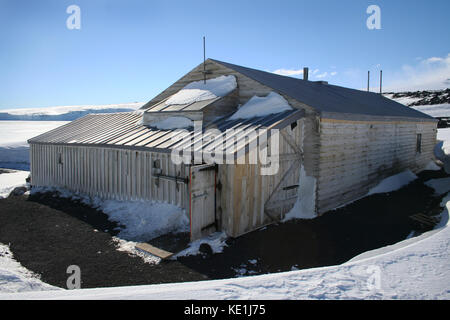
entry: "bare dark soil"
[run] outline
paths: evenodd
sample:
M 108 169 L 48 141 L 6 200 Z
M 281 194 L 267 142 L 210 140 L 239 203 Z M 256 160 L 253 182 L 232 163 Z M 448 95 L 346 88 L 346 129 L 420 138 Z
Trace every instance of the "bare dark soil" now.
M 442 197 L 433 196 L 433 190 L 422 183 L 429 179 L 449 176 L 442 170 L 437 172 L 427 171 L 420 174 L 418 179 L 406 187 L 388 194 L 378 194 L 370 196 L 311 220 L 297 220 L 276 224 L 234 239 L 229 239 L 223 253 L 181 257 L 176 260 L 163 261 L 156 265 L 147 264 L 140 258 L 116 250 L 112 237 L 118 233 L 118 225 L 108 220 L 106 215 L 81 203 L 55 197 L 51 193 L 29 196 L 13 196 L 0 200 L 0 243 L 9 244 L 16 259 L 28 269 L 40 274 L 43 281 L 59 287 L 66 287 L 67 267 L 74 264 L 81 267 L 82 288 L 134 285 L 216 279 L 247 275 L 288 271 L 294 267 L 300 269 L 340 264 L 363 252 L 392 244 L 405 239 L 416 228 L 409 216 L 418 213 L 434 215 L 442 211 L 440 204 Z M 150 242 L 169 250 L 179 249 L 186 245 L 186 234 L 163 236 Z

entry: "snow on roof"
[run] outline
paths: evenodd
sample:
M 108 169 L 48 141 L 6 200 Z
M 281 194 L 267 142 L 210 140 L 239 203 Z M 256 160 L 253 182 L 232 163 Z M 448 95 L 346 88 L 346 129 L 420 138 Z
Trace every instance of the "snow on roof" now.
M 182 89 L 175 94 L 170 97 L 165 103 L 166 105 L 170 105 L 187 104 L 200 101 L 213 99 L 218 97 L 222 97 L 234 90 L 237 86 L 236 78 L 232 75 L 228 75 L 206 80 L 206 84 L 203 80 L 199 81 L 192 82 L 187 85 Z
M 270 92 L 266 97 L 262 97 L 254 96 L 246 103 L 235 112 L 229 119 L 231 120 L 244 119 L 248 119 L 256 117 L 265 116 L 291 110 L 293 109 L 284 98 L 280 95 L 274 92 Z

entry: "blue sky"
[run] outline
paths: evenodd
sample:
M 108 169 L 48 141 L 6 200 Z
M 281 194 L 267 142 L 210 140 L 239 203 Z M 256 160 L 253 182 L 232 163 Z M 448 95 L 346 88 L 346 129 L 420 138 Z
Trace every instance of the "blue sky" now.
M 435 89 L 447 86 L 442 82 L 450 77 L 450 1 L 349 0 L 343 1 L 273 1 L 228 0 L 224 1 L 191 1 L 46 0 L 36 1 L 0 0 L 0 109 L 22 107 L 36 107 L 62 105 L 107 104 L 147 101 L 203 61 L 202 36 L 207 38 L 207 57 L 263 70 L 301 77 L 296 70 L 309 66 L 311 80 L 325 80 L 338 85 L 359 89 L 366 87 L 367 70 L 371 71 L 371 86 L 377 91 L 379 69 L 383 70 L 385 88 L 395 90 Z M 74 4 L 81 9 L 81 30 L 71 30 L 66 27 L 67 7 Z M 369 30 L 365 24 L 369 16 L 366 12 L 368 5 L 378 5 L 381 10 L 381 30 Z

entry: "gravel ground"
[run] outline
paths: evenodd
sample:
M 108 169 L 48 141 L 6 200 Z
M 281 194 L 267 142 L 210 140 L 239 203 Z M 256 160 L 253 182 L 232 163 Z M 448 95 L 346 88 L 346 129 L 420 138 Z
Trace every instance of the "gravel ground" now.
M 112 237 L 116 235 L 116 224 L 107 220 L 106 215 L 83 204 L 45 194 L 29 196 L 13 196 L 0 200 L 0 242 L 9 244 L 16 259 L 26 268 L 41 275 L 43 281 L 53 285 L 65 288 L 68 275 L 66 271 L 69 265 L 78 265 L 81 269 L 82 288 L 134 285 L 216 279 L 315 267 L 340 264 L 365 251 L 392 244 L 405 239 L 415 229 L 409 216 L 417 213 L 438 214 L 441 210 L 439 205 L 442 197 L 433 197 L 433 190 L 422 184 L 424 180 L 449 176 L 443 170 L 436 172 L 428 171 L 420 174 L 418 179 L 403 189 L 389 194 L 378 194 L 370 196 L 311 220 L 296 220 L 273 225 L 234 239 L 229 239 L 223 253 L 211 255 L 203 254 L 165 261 L 155 265 L 146 263 L 141 258 L 117 251 Z M 179 244 L 186 240 L 186 235 L 176 235 L 155 239 L 150 242 L 169 248 L 174 246 L 173 239 Z

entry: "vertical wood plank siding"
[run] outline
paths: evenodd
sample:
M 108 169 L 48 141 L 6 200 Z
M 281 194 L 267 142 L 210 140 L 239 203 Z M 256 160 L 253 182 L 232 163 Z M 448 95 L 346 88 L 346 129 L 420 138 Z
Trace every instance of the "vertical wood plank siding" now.
M 423 169 L 426 164 L 433 159 L 433 151 L 436 141 L 436 124 L 432 122 L 412 122 L 392 121 L 388 122 L 350 121 L 322 119 L 320 127 L 320 152 L 319 179 L 317 187 L 317 203 L 319 214 L 366 195 L 369 190 L 387 176 L 409 169 L 416 171 Z M 422 134 L 422 149 L 420 153 L 416 151 L 416 141 L 418 133 Z
M 178 182 L 179 186 L 176 186 L 177 182 L 161 178 L 152 177 L 153 161 L 157 159 L 161 162 L 161 174 L 173 176 L 177 175 L 181 178 L 188 178 L 188 168 L 185 164 L 176 165 L 170 160 L 170 155 L 150 152 L 109 148 L 89 147 L 43 144 L 30 144 L 31 166 L 31 179 L 33 186 L 48 186 L 59 187 L 93 196 L 98 196 L 105 199 L 128 200 L 138 200 L 161 201 L 188 209 L 189 202 L 186 184 Z
M 261 175 L 261 165 L 258 159 L 258 164 L 248 164 L 248 153 L 247 156 L 246 164 L 225 164 L 219 166 L 218 177 L 222 190 L 218 193 L 217 204 L 217 214 L 220 218 L 220 228 L 225 231 L 229 235 L 235 237 L 259 228 L 272 222 L 271 218 L 265 213 L 265 203 L 273 193 L 272 201 L 278 205 L 270 210 L 270 215 L 276 218 L 280 218 L 292 208 L 293 204 L 287 204 L 283 201 L 292 197 L 296 197 L 298 188 L 290 188 L 283 191 L 283 187 L 291 187 L 299 183 L 300 166 L 296 166 L 281 184 L 278 192 L 274 193 L 275 188 L 282 178 L 284 174 L 293 162 L 292 157 L 294 151 L 280 133 L 279 138 L 279 149 L 280 159 L 278 172 L 274 175 Z M 290 136 L 300 148 L 302 145 L 302 128 L 306 120 L 302 119 L 297 121 L 297 125 L 293 130 L 289 125 L 281 131 Z

